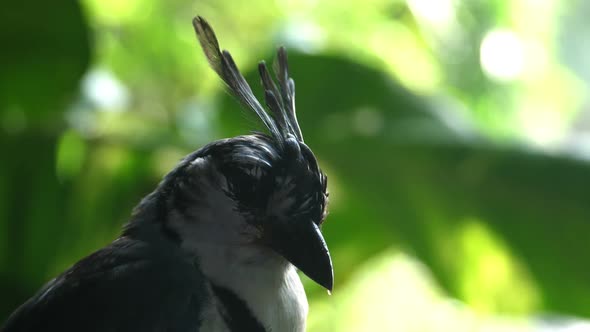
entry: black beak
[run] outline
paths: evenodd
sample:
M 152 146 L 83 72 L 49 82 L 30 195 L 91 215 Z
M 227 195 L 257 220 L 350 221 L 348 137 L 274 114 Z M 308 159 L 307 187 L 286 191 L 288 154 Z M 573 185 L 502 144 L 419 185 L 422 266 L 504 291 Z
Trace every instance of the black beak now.
M 278 223 L 280 224 L 272 223 L 266 226 L 264 238 L 266 243 L 274 250 L 300 270 L 311 279 L 328 290 L 332 292 L 333 284 L 333 270 L 331 258 L 326 243 L 318 226 L 311 220 L 298 220 L 289 224 Z

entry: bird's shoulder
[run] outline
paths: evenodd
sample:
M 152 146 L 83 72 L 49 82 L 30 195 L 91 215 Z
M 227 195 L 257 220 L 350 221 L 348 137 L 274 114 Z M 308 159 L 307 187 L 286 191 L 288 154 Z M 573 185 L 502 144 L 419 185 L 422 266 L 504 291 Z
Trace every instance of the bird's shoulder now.
M 7 321 L 3 331 L 68 330 L 103 331 L 179 331 L 198 330 L 199 314 L 208 296 L 204 279 L 192 260 L 173 244 L 162 245 L 125 237 L 121 237 L 110 245 L 84 258 L 62 274 L 48 283 L 34 296 L 19 308 Z

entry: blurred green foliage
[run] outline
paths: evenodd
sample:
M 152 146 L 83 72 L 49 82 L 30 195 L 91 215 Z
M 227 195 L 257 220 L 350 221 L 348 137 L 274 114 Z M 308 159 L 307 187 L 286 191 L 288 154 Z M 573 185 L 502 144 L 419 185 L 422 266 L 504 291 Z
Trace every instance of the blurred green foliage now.
M 189 20 L 198 13 L 213 23 L 223 47 L 231 50 L 258 95 L 255 62 L 262 58 L 270 60 L 276 44 L 286 43 L 297 88 L 298 114 L 306 139 L 330 177 L 331 212 L 324 231 L 334 259 L 336 279 L 335 293 L 331 298 L 306 279 L 310 303 L 310 331 L 357 331 L 372 324 L 367 330 L 472 330 L 460 324 L 465 312 L 474 313 L 467 321 L 502 314 L 523 317 L 545 313 L 590 317 L 590 243 L 590 208 L 586 194 L 590 179 L 590 165 L 580 154 L 566 153 L 585 100 L 582 92 L 589 89 L 580 67 L 588 65 L 568 53 L 572 45 L 563 36 L 589 26 L 584 19 L 560 21 L 564 16 L 575 18 L 584 1 L 461 1 L 326 1 L 242 2 L 220 1 L 90 1 L 37 4 L 34 11 L 20 3 L 4 4 L 0 19 L 0 38 L 5 46 L 0 55 L 0 145 L 3 156 L 0 171 L 0 321 L 44 283 L 77 260 L 112 240 L 139 199 L 150 191 L 179 158 L 213 139 L 247 133 L 258 125 L 227 96 L 198 49 Z M 464 309 L 449 309 L 450 298 L 460 301 Z M 445 321 L 424 319 L 441 314 Z

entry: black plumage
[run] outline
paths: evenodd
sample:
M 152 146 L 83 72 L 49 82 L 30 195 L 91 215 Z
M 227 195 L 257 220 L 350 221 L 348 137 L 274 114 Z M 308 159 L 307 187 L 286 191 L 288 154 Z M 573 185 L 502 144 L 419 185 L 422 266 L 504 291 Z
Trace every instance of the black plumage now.
M 30 331 L 196 331 L 200 325 L 199 313 L 208 296 L 205 290 L 204 277 L 194 263 L 192 258 L 181 251 L 176 244 L 169 240 L 158 240 L 157 244 L 151 241 L 124 236 L 108 246 L 80 261 L 67 271 L 47 284 L 34 296 L 13 313 L 1 331 L 7 332 Z
M 259 68 L 269 113 L 262 107 L 227 51 L 221 51 L 213 30 L 203 18 L 197 17 L 193 22 L 199 41 L 210 64 L 241 103 L 258 115 L 270 134 L 257 133 L 215 141 L 185 157 L 161 182 L 156 189 L 139 203 L 119 238 L 108 246 L 83 259 L 49 283 L 10 316 L 1 331 L 204 331 L 204 326 L 215 326 L 224 331 L 269 331 L 274 327 L 266 324 L 289 325 L 289 331 L 300 331 L 305 325 L 306 301 L 296 289 L 302 287 L 293 265 L 330 291 L 334 285 L 331 257 L 319 227 L 325 219 L 328 199 L 327 180 L 310 148 L 304 143 L 295 112 L 293 79 L 289 75 L 285 48 L 279 48 L 275 70 L 277 84 L 272 78 L 265 64 L 261 63 Z M 266 285 L 248 284 L 249 275 L 240 276 L 240 270 L 272 279 L 277 276 L 284 279 Z M 267 305 L 256 300 L 278 303 L 282 321 L 266 316 Z M 251 295 L 239 288 L 255 285 L 261 293 L 271 293 L 270 299 Z M 219 250 L 229 254 L 220 257 L 228 261 L 216 261 Z M 253 262 L 265 262 L 259 272 Z M 244 252 L 255 253 L 241 257 Z

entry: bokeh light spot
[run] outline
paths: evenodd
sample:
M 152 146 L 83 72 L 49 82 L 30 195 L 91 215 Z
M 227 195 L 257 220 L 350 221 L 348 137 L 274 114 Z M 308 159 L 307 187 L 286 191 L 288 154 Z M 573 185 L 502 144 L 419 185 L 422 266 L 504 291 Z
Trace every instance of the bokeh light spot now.
M 523 71 L 524 65 L 524 48 L 521 40 L 513 31 L 501 29 L 496 29 L 487 33 L 482 42 L 480 48 L 480 61 L 482 68 L 488 77 L 500 81 L 508 81 L 513 80 L 519 77 Z

